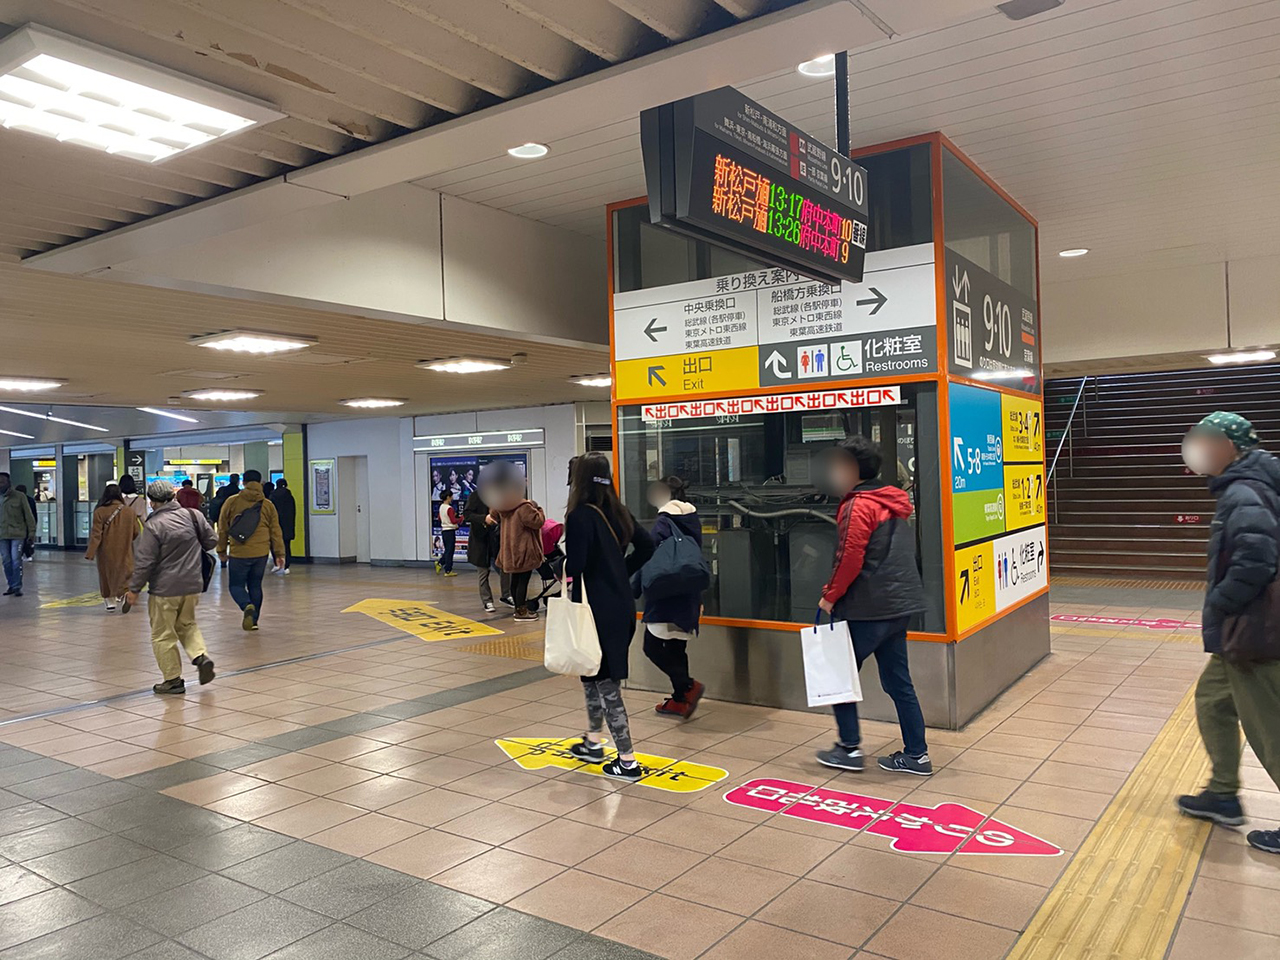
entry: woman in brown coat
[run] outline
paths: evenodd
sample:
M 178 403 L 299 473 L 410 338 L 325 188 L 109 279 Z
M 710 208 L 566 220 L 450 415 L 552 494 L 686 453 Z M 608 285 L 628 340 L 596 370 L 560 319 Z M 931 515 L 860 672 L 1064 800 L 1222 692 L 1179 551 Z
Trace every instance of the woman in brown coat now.
M 543 509 L 525 496 L 526 482 L 522 473 L 508 461 L 496 461 L 487 465 L 481 472 L 480 487 L 483 500 L 491 506 L 490 515 L 501 524 L 498 563 L 501 571 L 511 576 L 512 596 L 515 609 L 514 619 L 518 621 L 536 621 L 539 616 L 528 607 L 528 588 L 531 575 L 544 561 L 541 533 L 546 518 Z
M 108 611 L 113 611 L 127 589 L 128 582 L 133 572 L 133 542 L 139 533 L 135 513 L 126 502 L 118 485 L 113 483 L 107 485 L 93 515 L 91 534 L 85 558 L 97 561 L 101 593 Z

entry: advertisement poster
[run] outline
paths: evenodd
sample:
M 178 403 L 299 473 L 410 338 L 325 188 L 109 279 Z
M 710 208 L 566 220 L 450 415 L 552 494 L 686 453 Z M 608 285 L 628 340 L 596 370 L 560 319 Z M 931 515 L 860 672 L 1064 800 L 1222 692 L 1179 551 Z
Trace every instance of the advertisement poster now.
M 438 558 L 443 550 L 442 527 L 440 520 L 440 508 L 444 491 L 449 489 L 453 494 L 452 504 L 460 518 L 464 513 L 468 497 L 477 489 L 480 470 L 487 464 L 496 460 L 504 460 L 514 463 L 527 478 L 527 454 L 520 453 L 500 455 L 470 454 L 430 457 L 430 495 L 432 515 L 431 555 Z M 469 536 L 469 526 L 463 525 L 456 530 L 455 561 L 465 561 Z
M 336 462 L 332 459 L 310 460 L 311 481 L 310 486 L 311 495 L 310 512 L 316 515 L 332 515 L 336 513 Z

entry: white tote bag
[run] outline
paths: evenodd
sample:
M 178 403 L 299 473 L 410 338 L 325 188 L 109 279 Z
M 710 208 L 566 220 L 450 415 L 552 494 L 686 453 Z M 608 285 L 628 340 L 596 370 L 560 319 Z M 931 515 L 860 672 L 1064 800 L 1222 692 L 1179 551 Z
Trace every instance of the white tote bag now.
M 589 604 L 584 580 L 582 584 L 582 602 L 576 604 L 570 600 L 568 590 L 562 591 L 563 595 L 548 600 L 544 648 L 544 666 L 551 672 L 574 676 L 593 676 L 600 671 L 602 654 L 595 624 Z
M 812 707 L 863 700 L 863 696 L 848 624 L 842 620 L 806 627 L 801 632 L 801 637 L 808 705 Z

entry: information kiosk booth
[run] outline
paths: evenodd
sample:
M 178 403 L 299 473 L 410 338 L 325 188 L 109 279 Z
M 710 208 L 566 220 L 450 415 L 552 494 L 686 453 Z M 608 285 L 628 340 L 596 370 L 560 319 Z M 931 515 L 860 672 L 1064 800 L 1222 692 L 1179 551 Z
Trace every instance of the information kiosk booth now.
M 867 233 L 863 282 L 826 283 L 738 252 L 652 224 L 646 197 L 613 204 L 607 209 L 615 445 L 622 498 L 646 524 L 655 519 L 644 494 L 649 480 L 674 473 L 686 479 L 702 519 L 705 551 L 713 573 L 700 635 L 688 645 L 692 671 L 716 698 L 791 708 L 807 705 L 798 630 L 812 622 L 834 553 L 836 500 L 818 492 L 819 453 L 847 434 L 862 433 L 879 444 L 885 456 L 884 478 L 910 492 L 916 511 L 911 523 L 929 608 L 912 623 L 910 653 L 914 678 L 928 724 L 954 728 L 966 723 L 1049 652 L 1048 566 L 1045 532 L 1045 441 L 1040 363 L 1036 221 L 939 133 L 854 151 L 852 157 L 866 172 Z M 863 672 L 867 716 L 892 719 L 893 711 L 870 663 Z M 632 685 L 659 691 L 667 682 L 643 657 L 633 657 Z M 731 206 L 739 219 L 757 215 Z

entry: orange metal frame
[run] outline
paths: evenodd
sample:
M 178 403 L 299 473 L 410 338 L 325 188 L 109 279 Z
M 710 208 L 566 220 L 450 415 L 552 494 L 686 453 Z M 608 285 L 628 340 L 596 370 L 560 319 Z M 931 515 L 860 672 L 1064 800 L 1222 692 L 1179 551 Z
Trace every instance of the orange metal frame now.
M 851 159 L 926 143 L 930 144 L 931 192 L 934 245 L 938 372 L 822 384 L 823 388 L 853 385 L 870 387 L 917 382 L 935 382 L 938 386 L 939 457 L 945 481 L 940 486 L 949 491 L 951 470 L 949 384 L 974 382 L 948 373 L 948 353 L 943 198 L 942 150 L 950 152 L 1034 227 L 1036 250 L 1036 301 L 1040 303 L 1038 221 L 940 132 L 936 132 L 851 150 Z M 964 631 L 958 631 L 958 601 L 954 579 L 954 515 L 951 495 L 943 494 L 941 503 L 946 619 L 946 633 L 909 632 L 908 639 L 932 642 L 958 642 L 1049 592 L 1047 586 Z M 648 203 L 646 197 L 636 197 L 606 205 L 606 235 L 610 369 L 616 380 L 613 297 L 615 289 L 614 211 Z M 798 632 L 807 624 L 723 617 L 703 617 L 704 624 Z M 618 401 L 615 391 L 611 396 L 613 449 L 619 453 L 618 407 L 636 405 L 636 400 Z M 984 382 L 979 386 L 1009 395 L 1042 400 L 1042 395 Z M 705 393 L 699 396 L 712 399 L 741 395 L 742 390 Z M 795 387 L 761 387 L 754 393 L 765 394 L 793 391 Z M 654 403 L 682 399 L 679 394 L 646 399 Z M 1045 463 L 1045 445 L 1042 441 L 1042 470 Z

